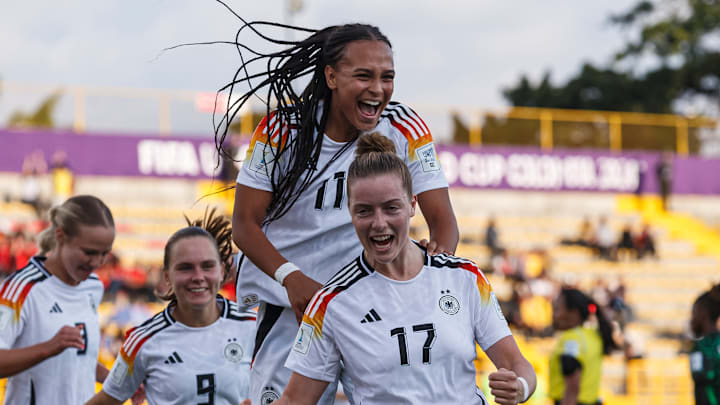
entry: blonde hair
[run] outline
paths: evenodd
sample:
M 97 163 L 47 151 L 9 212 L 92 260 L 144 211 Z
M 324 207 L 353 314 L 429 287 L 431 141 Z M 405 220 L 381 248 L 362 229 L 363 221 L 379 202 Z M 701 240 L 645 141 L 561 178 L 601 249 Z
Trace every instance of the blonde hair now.
M 400 177 L 403 187 L 407 193 L 409 199 L 411 200 L 413 195 L 412 186 L 412 179 L 408 168 L 404 161 L 396 154 L 395 145 L 390 139 L 376 132 L 368 134 L 363 134 L 358 138 L 355 159 L 351 164 L 348 171 L 348 193 L 350 193 L 352 183 L 357 179 L 391 173 L 396 174 Z
M 39 255 L 46 255 L 57 246 L 57 240 L 56 235 L 57 229 L 62 229 L 63 233 L 71 238 L 77 236 L 81 225 L 90 226 L 102 226 L 114 228 L 114 222 L 112 214 L 109 208 L 98 198 L 90 195 L 80 195 L 70 198 L 60 205 L 51 208 L 48 214 L 50 225 L 37 236 L 37 240 L 39 247 Z

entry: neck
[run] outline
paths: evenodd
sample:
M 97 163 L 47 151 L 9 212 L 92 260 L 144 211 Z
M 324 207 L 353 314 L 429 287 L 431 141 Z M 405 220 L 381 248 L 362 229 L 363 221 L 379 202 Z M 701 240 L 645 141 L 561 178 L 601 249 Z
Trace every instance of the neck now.
M 331 106 L 325 129 L 325 134 L 336 142 L 349 142 L 356 138 L 360 132 L 357 128 L 355 128 L 346 121 L 338 111 Z
M 188 305 L 184 305 L 177 301 L 172 313 L 172 314 L 176 320 L 190 327 L 202 327 L 207 326 L 215 322 L 220 317 L 220 310 L 214 298 L 211 303 L 202 307 L 195 307 Z
M 59 257 L 59 255 L 56 250 L 51 250 L 47 255 L 44 265 L 45 269 L 51 274 L 56 277 L 64 283 L 73 286 L 80 284 L 72 280 L 69 276 Z
M 376 261 L 371 264 L 376 271 L 385 276 L 394 280 L 405 281 L 412 279 L 420 272 L 424 264 L 424 254 L 422 250 L 408 239 L 406 246 L 392 262 L 388 263 L 379 263 Z

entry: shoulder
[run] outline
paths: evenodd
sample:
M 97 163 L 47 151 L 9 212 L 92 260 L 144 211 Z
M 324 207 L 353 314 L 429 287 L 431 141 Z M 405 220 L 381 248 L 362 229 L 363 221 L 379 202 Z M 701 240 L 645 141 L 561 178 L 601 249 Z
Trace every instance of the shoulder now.
M 470 260 L 445 253 L 441 253 L 433 256 L 429 256 L 428 267 L 434 270 L 441 270 L 453 272 L 460 277 L 466 277 L 476 285 L 484 304 L 491 299 L 492 288 L 487 278 L 477 264 Z
M 386 121 L 392 128 L 400 133 L 408 143 L 412 144 L 426 140 L 432 141 L 432 136 L 429 128 L 420 116 L 410 107 L 399 102 L 391 101 L 385 108 L 381 114 L 381 121 Z
M 32 258 L 26 267 L 15 272 L 0 285 L 0 305 L 4 305 L 14 310 L 16 318 L 18 317 L 25 301 L 33 288 L 51 277 L 50 273 L 44 268 L 41 261 L 36 258 Z
M 310 302 L 303 317 L 303 322 L 313 325 L 319 333 L 322 331 L 325 315 L 331 302 L 340 295 L 360 283 L 358 282 L 371 273 L 362 265 L 360 256 L 338 272 L 317 292 Z
M 297 120 L 295 115 L 291 112 L 285 113 L 281 113 L 277 110 L 273 110 L 269 114 L 264 116 L 256 128 L 253 134 L 250 147 L 253 147 L 256 142 L 260 142 L 264 144 L 270 143 L 273 147 L 277 146 L 281 139 L 285 141 L 292 130 L 297 129 Z
M 232 321 L 243 322 L 256 322 L 257 315 L 255 311 L 249 309 L 245 310 L 240 309 L 238 304 L 223 297 L 218 297 L 217 302 L 221 305 L 222 311 L 221 316 Z
M 167 329 L 174 323 L 173 318 L 169 316 L 167 308 L 165 309 L 144 322 L 140 325 L 128 330 L 124 339 L 120 354 L 125 361 L 131 368 L 140 349 L 152 338 L 162 331 Z

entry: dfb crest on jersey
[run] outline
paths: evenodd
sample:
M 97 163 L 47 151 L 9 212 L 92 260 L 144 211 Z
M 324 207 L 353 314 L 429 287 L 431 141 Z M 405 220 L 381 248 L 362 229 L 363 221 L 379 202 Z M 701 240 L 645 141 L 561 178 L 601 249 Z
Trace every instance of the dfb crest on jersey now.
M 237 339 L 233 338 L 228 340 L 228 344 L 225 346 L 224 353 L 225 358 L 229 361 L 236 363 L 241 361 L 243 354 L 243 350 L 240 344 L 236 343 Z
M 443 290 L 440 294 L 446 294 L 440 297 L 439 306 L 441 310 L 447 314 L 451 315 L 455 315 L 459 311 L 460 307 L 459 301 L 453 296 L 449 294 L 450 290 Z
M 260 402 L 261 405 L 268 405 L 275 401 L 279 399 L 279 396 L 272 387 L 265 387 L 265 388 L 261 395 Z

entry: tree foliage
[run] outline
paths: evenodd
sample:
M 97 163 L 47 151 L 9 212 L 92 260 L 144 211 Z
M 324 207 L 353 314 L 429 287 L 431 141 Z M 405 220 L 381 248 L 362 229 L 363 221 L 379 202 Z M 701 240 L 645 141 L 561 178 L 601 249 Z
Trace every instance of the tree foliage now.
M 28 113 L 21 111 L 16 111 L 12 113 L 8 121 L 7 126 L 13 128 L 55 128 L 54 113 L 57 105 L 62 95 L 60 92 L 56 92 L 45 98 L 40 104 L 35 111 Z
M 583 65 L 578 74 L 563 84 L 553 86 L 550 73 L 546 73 L 540 83 L 534 84 L 523 75 L 517 84 L 502 91 L 505 98 L 515 106 L 524 106 L 633 111 L 657 113 L 674 112 L 674 102 L 682 98 L 703 97 L 716 105 L 720 102 L 720 0 L 641 0 L 626 12 L 611 16 L 610 21 L 621 28 L 638 31 L 638 35 L 617 52 L 614 63 L 609 66 L 599 67 L 588 64 Z M 634 66 L 649 66 L 641 70 Z

